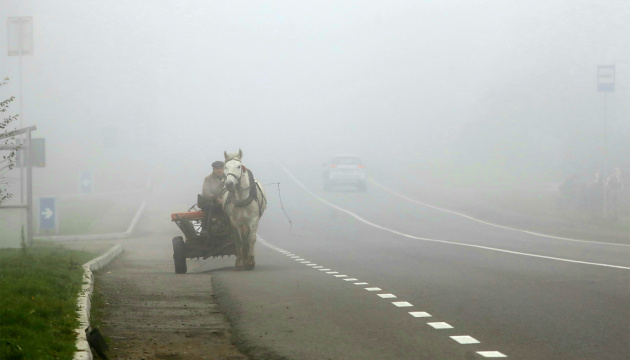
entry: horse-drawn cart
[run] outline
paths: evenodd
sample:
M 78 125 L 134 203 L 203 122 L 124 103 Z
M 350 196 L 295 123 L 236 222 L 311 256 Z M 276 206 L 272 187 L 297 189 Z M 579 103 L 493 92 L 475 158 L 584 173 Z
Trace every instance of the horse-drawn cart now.
M 184 237 L 178 235 L 172 239 L 173 249 L 173 256 L 176 273 L 183 274 L 187 272 L 186 258 L 201 258 L 205 259 L 211 257 L 236 255 L 236 250 L 232 232 L 229 224 L 229 220 L 223 211 L 219 209 L 210 209 L 206 211 L 197 210 L 196 204 L 188 212 L 171 214 L 171 220 L 183 231 Z

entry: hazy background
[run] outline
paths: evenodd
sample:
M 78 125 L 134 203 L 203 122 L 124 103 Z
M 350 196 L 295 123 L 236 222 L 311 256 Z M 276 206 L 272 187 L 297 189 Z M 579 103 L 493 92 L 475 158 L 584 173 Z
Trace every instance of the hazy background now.
M 574 0 L 508 1 L 503 0 L 381 1 L 72 1 L 0 0 L 0 77 L 11 77 L 10 84 L 0 89 L 1 99 L 18 94 L 18 57 L 7 57 L 7 16 L 34 16 L 34 55 L 23 58 L 23 123 L 39 128 L 32 136 L 46 138 L 47 167 L 35 169 L 36 196 L 78 192 L 78 172 L 94 171 L 96 191 L 105 190 L 112 180 L 130 178 L 156 167 L 200 179 L 210 171 L 210 162 L 222 158 L 223 151 L 242 148 L 249 163 L 264 161 L 318 166 L 334 153 L 353 153 L 363 157 L 370 168 L 386 173 L 417 167 L 504 173 L 515 178 L 535 176 L 558 182 L 571 171 L 586 174 L 604 165 L 605 95 L 597 92 L 597 65 L 616 64 L 616 92 L 606 95 L 609 163 L 630 168 L 630 2 L 623 0 Z M 15 101 L 11 111 L 19 112 Z

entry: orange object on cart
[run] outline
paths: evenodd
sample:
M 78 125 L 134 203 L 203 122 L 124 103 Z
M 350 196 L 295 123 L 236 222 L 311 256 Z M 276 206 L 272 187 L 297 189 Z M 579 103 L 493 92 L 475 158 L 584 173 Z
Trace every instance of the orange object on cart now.
M 199 220 L 203 219 L 203 212 L 201 211 L 195 211 L 193 212 L 173 213 L 171 215 L 171 220 L 173 221 L 177 221 L 183 218 L 186 218 L 190 220 Z

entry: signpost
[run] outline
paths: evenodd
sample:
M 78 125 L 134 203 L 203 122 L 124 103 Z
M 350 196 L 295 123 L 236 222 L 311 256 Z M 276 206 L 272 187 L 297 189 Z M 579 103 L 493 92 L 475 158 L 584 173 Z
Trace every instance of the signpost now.
M 607 132 L 607 94 L 615 91 L 615 65 L 599 65 L 597 74 L 598 78 L 598 92 L 604 92 L 604 155 L 603 153 L 604 161 L 604 172 L 607 173 L 610 171 L 608 161 Z M 605 218 L 607 215 L 607 197 L 606 188 L 604 185 L 603 200 L 603 212 Z
M 56 202 L 56 197 L 43 197 L 39 199 L 39 224 L 40 230 L 58 232 L 58 218 Z
M 93 192 L 93 181 L 92 172 L 88 171 L 84 171 L 80 173 L 80 177 L 79 183 L 80 193 L 87 194 L 89 194 Z
M 19 102 L 19 110 L 20 128 L 23 128 L 24 118 L 23 108 L 22 79 L 22 60 L 23 56 L 33 55 L 33 17 L 29 16 L 24 16 L 20 17 L 8 17 L 8 56 L 19 56 L 19 74 L 18 78 L 19 88 L 19 94 L 18 98 Z M 23 167 L 20 170 L 20 202 L 24 203 L 24 176 Z
M 615 84 L 615 65 L 598 65 L 598 92 L 614 92 Z

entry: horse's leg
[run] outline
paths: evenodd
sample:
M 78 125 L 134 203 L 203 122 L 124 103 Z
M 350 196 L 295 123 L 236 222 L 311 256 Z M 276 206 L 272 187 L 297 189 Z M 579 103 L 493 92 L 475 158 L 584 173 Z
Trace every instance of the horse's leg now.
M 236 256 L 235 266 L 235 270 L 242 270 L 243 268 L 243 243 L 242 236 L 240 231 L 241 230 L 237 227 L 233 229 L 234 233 L 235 248 Z
M 249 235 L 247 241 L 248 245 L 248 249 L 247 253 L 244 252 L 244 256 L 246 253 L 245 263 L 244 264 L 246 270 L 253 270 L 255 266 L 255 246 L 258 223 L 256 219 L 250 227 Z

